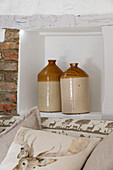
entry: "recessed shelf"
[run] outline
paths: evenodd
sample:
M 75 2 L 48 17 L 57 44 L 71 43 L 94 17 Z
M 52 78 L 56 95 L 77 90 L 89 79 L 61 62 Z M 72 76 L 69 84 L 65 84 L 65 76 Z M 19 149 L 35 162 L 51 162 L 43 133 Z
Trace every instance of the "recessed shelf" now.
M 65 115 L 61 113 L 41 113 L 41 117 L 56 117 L 65 118 L 69 117 L 77 119 L 101 119 L 102 102 L 102 98 L 104 98 L 103 89 L 103 81 L 104 73 L 103 75 L 104 51 L 102 31 L 101 28 L 95 28 L 91 29 L 91 28 L 85 29 L 87 28 L 81 29 L 76 29 L 76 31 L 62 32 L 63 31 L 54 32 L 56 31 L 40 32 L 39 33 L 35 32 L 21 31 L 20 34 L 20 54 L 19 71 L 18 96 L 18 111 L 21 115 L 26 112 L 25 105 L 28 110 L 34 106 L 38 104 L 37 97 L 38 92 L 37 89 L 37 75 L 47 64 L 48 59 L 53 59 L 57 60 L 57 65 L 64 71 L 69 68 L 69 63 L 74 62 L 78 62 L 80 67 L 81 68 L 88 73 L 90 79 L 89 82 L 90 88 L 89 86 L 90 100 L 90 109 L 91 113 L 87 114 L 73 115 Z M 32 65 L 31 62 L 31 55 L 32 57 Z M 92 35 L 90 36 L 83 36 L 85 35 Z M 33 44 L 31 45 L 31 39 Z M 26 67 L 27 64 L 30 67 Z
M 40 112 L 41 117 L 52 117 L 61 118 L 65 118 L 80 119 L 93 119 L 100 120 L 102 119 L 101 115 L 102 116 L 101 112 L 92 112 L 85 114 L 64 114 L 61 112 L 49 112 L 51 113 L 47 112 Z
M 18 112 L 21 115 L 27 111 L 38 103 L 37 98 L 38 91 L 37 90 L 37 75 L 47 64 L 48 59 L 53 59 L 57 60 L 57 65 L 64 71 L 68 69 L 70 62 L 78 62 L 80 67 L 86 72 L 88 73 L 89 77 L 89 85 L 90 113 L 86 114 L 69 115 L 65 115 L 60 112 L 58 113 L 41 113 L 41 117 L 71 118 L 78 119 L 106 119 L 113 120 L 113 103 L 112 105 L 113 97 L 113 79 L 110 73 L 113 73 L 113 58 L 111 54 L 113 53 L 113 44 L 112 46 L 113 38 L 113 26 L 109 26 L 105 27 L 100 28 L 96 28 L 92 29 L 88 27 L 87 29 L 79 28 L 75 31 L 69 31 L 65 30 L 65 32 L 61 31 L 55 31 L 47 30 L 39 32 L 20 31 L 20 53 L 18 87 Z

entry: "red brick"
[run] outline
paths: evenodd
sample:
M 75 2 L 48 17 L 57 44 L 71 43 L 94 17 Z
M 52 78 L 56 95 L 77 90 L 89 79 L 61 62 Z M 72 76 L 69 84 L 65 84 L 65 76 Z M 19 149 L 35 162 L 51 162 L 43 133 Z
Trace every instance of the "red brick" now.
M 0 111 L 0 115 L 4 115 L 9 116 L 9 115 L 12 116 L 19 116 L 19 114 L 17 112 L 17 105 L 16 105 L 11 109 L 13 110 L 7 111 Z
M 5 40 L 19 39 L 19 31 L 17 30 L 11 29 L 7 29 L 5 33 Z
M 1 42 L 0 45 L 0 50 L 14 49 L 18 49 L 18 41 L 16 42 Z
M 0 70 L 4 71 L 2 70 L 7 71 L 16 71 L 18 67 L 17 63 L 15 62 L 9 62 L 1 61 L 0 64 Z
M 17 83 L 18 77 L 18 73 L 16 72 L 4 72 L 4 81 L 13 81 L 11 82 L 16 81 Z
M 18 71 L 18 58 L 19 40 L 19 30 L 13 29 L 6 29 L 5 36 L 5 40 L 4 42 L 0 42 L 0 114 L 13 115 L 17 115 L 17 89 Z
M 0 111 L 11 111 L 12 109 L 15 105 L 16 104 L 11 103 L 13 104 L 0 104 Z
M 2 53 L 0 53 L 0 61 L 2 58 Z
M 9 60 L 18 61 L 18 52 L 16 51 L 12 51 L 14 52 L 5 52 L 4 54 L 4 58 L 5 60 Z
M 7 102 L 7 103 L 9 102 L 12 103 L 10 102 L 15 103 L 17 102 L 17 97 L 16 93 L 14 94 L 7 92 L 0 92 L 0 103 L 4 102 L 3 103 Z
M 19 41 L 17 41 L 16 44 L 19 45 Z
M 6 82 L 8 83 L 4 82 L 0 82 L 0 91 L 14 92 L 17 91 L 17 85 L 14 83 L 10 83 Z
M 0 73 L 0 81 L 2 81 L 4 77 L 3 73 Z
M 15 102 L 16 104 L 17 100 L 17 95 L 8 93 L 6 95 L 5 93 L 4 100 L 5 101 Z

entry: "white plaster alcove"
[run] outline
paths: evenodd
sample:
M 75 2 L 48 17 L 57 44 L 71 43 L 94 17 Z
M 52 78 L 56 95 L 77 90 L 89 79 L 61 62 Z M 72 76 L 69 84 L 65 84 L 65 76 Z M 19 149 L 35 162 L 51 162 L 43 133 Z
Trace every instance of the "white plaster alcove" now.
M 18 109 L 19 113 L 22 114 L 32 107 L 37 105 L 37 75 L 47 64 L 48 59 L 57 59 L 57 64 L 64 72 L 69 66 L 69 62 L 79 62 L 80 67 L 84 69 L 89 75 L 90 79 L 90 113 L 82 115 L 70 115 L 75 118 L 98 119 L 102 119 L 107 115 L 106 119 L 111 119 L 111 115 L 108 115 L 109 109 L 107 110 L 108 106 L 105 105 L 105 98 L 108 94 L 108 92 L 106 96 L 105 81 L 106 77 L 105 76 L 106 62 L 105 64 L 106 57 L 104 49 L 106 45 L 104 41 L 106 37 L 106 28 L 96 27 L 92 27 L 85 28 L 81 27 L 83 28 L 78 28 L 74 30 L 68 31 L 55 31 L 49 32 L 51 31 L 44 32 L 30 31 L 26 31 L 20 30 L 20 61 L 19 65 L 20 69 L 19 77 L 19 89 L 18 100 L 19 98 Z M 68 117 L 68 115 L 64 115 L 60 113 L 41 113 L 42 116 Z M 106 108 L 106 113 L 105 111 Z
M 71 117 L 79 118 L 92 119 L 113 119 L 113 75 L 112 77 L 113 69 L 113 61 L 112 57 L 113 51 L 113 3 L 111 0 L 100 0 L 99 2 L 96 0 L 88 0 L 86 1 L 82 0 L 78 1 L 70 0 L 56 0 L 55 2 L 52 0 L 37 0 L 39 1 L 34 0 L 31 4 L 30 0 L 23 1 L 19 1 L 5 0 L 4 3 L 0 3 L 1 8 L 0 17 L 0 28 L 16 28 L 21 30 L 20 33 L 19 69 L 18 92 L 18 113 L 23 114 L 33 106 L 37 105 L 37 75 L 47 63 L 47 59 L 53 58 L 57 59 L 57 63 L 60 68 L 64 71 L 69 67 L 69 62 L 79 62 L 81 67 L 89 74 L 90 78 L 90 113 L 82 115 L 72 115 Z M 49 114 L 45 113 L 41 113 L 42 116 L 48 116 L 67 117 L 60 113 L 51 113 Z

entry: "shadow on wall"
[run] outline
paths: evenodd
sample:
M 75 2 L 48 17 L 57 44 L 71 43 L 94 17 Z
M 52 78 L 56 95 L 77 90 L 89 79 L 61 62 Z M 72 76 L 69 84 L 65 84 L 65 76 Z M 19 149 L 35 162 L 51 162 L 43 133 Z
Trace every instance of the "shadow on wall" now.
M 89 76 L 89 92 L 90 96 L 89 94 L 90 106 L 90 111 L 93 112 L 101 112 L 102 110 L 102 97 L 101 99 L 102 91 L 102 74 L 100 69 L 99 71 L 99 69 L 92 61 L 92 59 L 88 59 L 86 62 L 86 64 L 84 64 L 84 68 L 88 74 Z
M 67 60 L 67 56 L 60 56 L 60 60 L 57 60 L 57 64 L 59 68 L 60 67 L 63 72 L 67 70 L 69 68 L 69 64 Z

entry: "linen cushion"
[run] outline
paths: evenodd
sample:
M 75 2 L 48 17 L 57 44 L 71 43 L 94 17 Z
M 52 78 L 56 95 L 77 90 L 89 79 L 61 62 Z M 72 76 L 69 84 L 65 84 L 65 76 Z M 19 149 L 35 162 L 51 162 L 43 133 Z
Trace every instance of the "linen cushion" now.
M 25 115 L 21 117 L 17 120 L 16 121 L 14 124 L 2 133 L 0 135 L 0 164 L 4 158 L 5 157 L 10 146 L 16 134 L 18 129 L 22 126 L 34 129 L 41 129 L 41 124 L 40 115 L 39 111 L 37 107 L 35 107 L 31 109 L 28 113 L 24 114 Z
M 100 143 L 94 150 L 86 163 L 85 168 L 84 166 L 84 170 L 113 170 L 113 132 L 110 134 L 101 141 Z
M 4 160 L 1 165 L 1 170 L 30 170 L 34 169 L 49 170 L 79 170 L 81 169 L 86 159 L 94 147 L 99 143 L 100 139 L 98 138 L 77 138 L 64 135 L 55 134 L 53 133 L 40 130 L 34 130 L 26 128 L 21 127 L 17 133 L 17 134 L 11 146 L 5 159 Z

